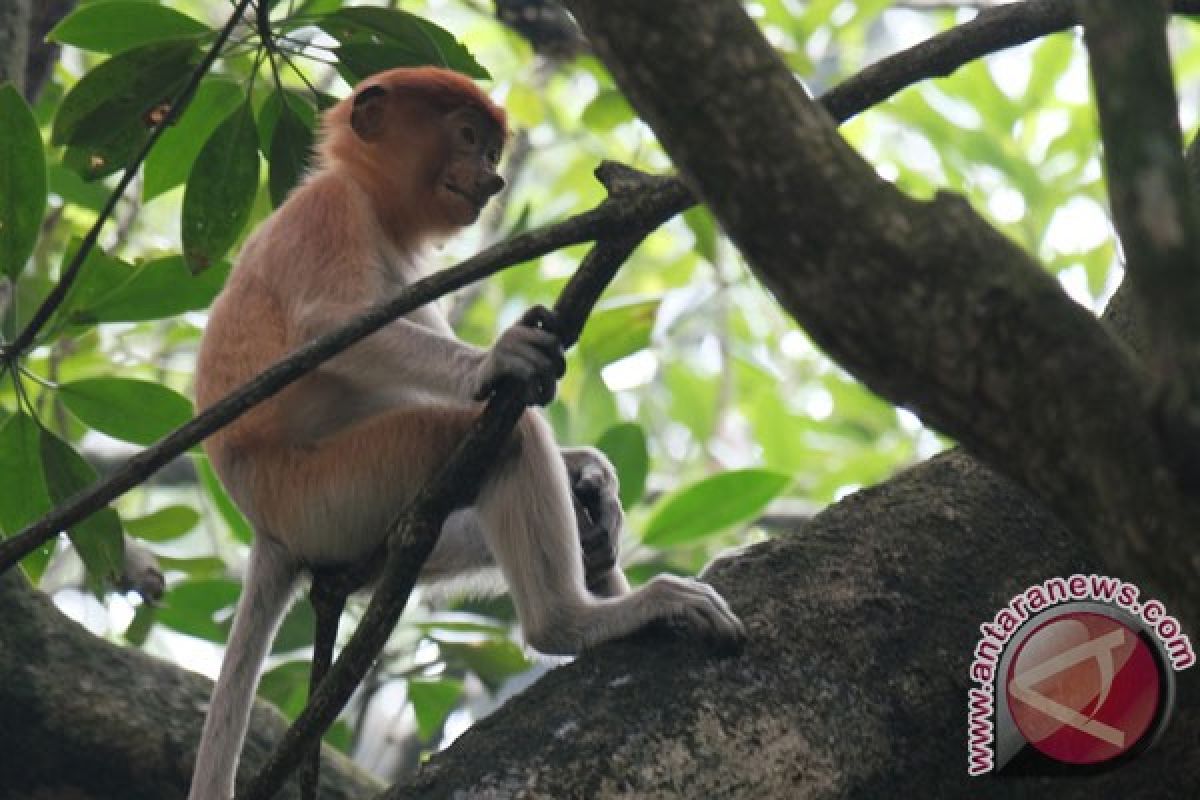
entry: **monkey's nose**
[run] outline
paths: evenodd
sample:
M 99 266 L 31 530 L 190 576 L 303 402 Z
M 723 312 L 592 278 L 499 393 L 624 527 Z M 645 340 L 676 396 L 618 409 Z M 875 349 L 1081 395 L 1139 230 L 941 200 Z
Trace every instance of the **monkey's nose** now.
M 485 196 L 489 197 L 497 193 L 504 188 L 505 182 L 501 176 L 494 174 L 483 181 L 481 188 Z

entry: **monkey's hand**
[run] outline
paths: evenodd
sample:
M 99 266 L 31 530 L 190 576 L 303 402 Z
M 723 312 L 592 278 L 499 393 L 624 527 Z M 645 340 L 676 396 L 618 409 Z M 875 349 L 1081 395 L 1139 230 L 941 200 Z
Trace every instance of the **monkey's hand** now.
M 503 381 L 516 379 L 529 389 L 525 399 L 528 405 L 547 405 L 555 396 L 558 379 L 565 373 L 565 360 L 562 343 L 557 333 L 557 318 L 551 310 L 539 305 L 531 308 L 517 322 L 502 333 L 490 351 L 484 356 L 473 378 L 473 395 L 476 400 L 485 400 Z
M 594 593 L 605 596 L 616 596 L 628 592 L 628 585 L 617 563 L 624 516 L 618 493 L 619 486 L 616 471 L 605 455 L 594 447 L 562 448 L 561 454 L 567 468 L 577 521 L 577 528 L 582 551 L 587 586 Z

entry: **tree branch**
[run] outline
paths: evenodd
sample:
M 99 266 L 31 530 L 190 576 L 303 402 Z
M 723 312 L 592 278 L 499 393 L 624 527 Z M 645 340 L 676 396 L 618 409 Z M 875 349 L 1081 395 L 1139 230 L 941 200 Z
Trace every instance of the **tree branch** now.
M 1200 518 L 1195 502 L 1180 492 L 1149 416 L 1129 411 L 1144 407 L 1146 377 L 1130 355 L 1026 253 L 989 226 L 963 200 L 944 194 L 927 203 L 911 200 L 884 181 L 841 139 L 738 3 L 726 0 L 697 4 L 665 0 L 650 6 L 630 0 L 569 0 L 568 5 L 623 90 L 745 256 L 753 271 L 823 348 L 875 391 L 952 436 L 990 464 L 1027 485 L 1124 573 L 1172 590 L 1174 602 L 1200 614 L 1200 588 L 1193 579 L 1200 560 L 1200 544 L 1192 534 Z
M 927 78 L 948 76 L 965 64 L 995 52 L 1026 43 L 1047 35 L 1066 30 L 1079 22 L 1074 0 L 1027 0 L 986 9 L 969 21 L 867 67 L 826 94 L 823 103 L 836 120 L 844 121 L 863 110 L 873 107 L 903 89 Z M 1173 7 L 1177 13 L 1200 13 L 1200 0 L 1174 0 Z
M 525 407 L 526 387 L 513 384 L 499 389 L 443 468 L 419 493 L 391 529 L 383 571 L 365 614 L 349 642 L 283 740 L 280 747 L 240 796 L 249 800 L 264 800 L 274 795 L 311 746 L 329 728 L 382 649 L 399 619 L 425 560 L 433 550 L 445 518 L 452 510 L 470 501 L 491 465 L 495 463 Z M 561 339 L 568 346 L 576 341 L 596 301 L 629 255 L 652 228 L 640 227 L 598 242 L 564 289 L 555 306 Z M 614 165 L 600 177 L 614 197 L 628 191 L 626 182 L 660 181 Z
M 1173 457 L 1176 472 L 1187 487 L 1200 487 L 1200 313 L 1200 262 L 1196 261 L 1200 250 L 1195 199 L 1190 190 L 1166 34 L 1167 4 L 1162 0 L 1129 5 L 1118 0 L 1082 0 L 1076 3 L 1083 23 L 1099 113 L 1112 216 L 1122 244 L 1132 302 L 1137 303 L 1150 343 L 1146 359 L 1155 380 L 1153 406 L 1164 444 Z
M 212 682 L 198 673 L 95 634 L 64 615 L 44 592 L 33 589 L 19 572 L 0 576 L 0 605 L 6 612 L 0 631 L 0 704 L 6 722 L 0 729 L 1 799 L 28 800 L 35 798 L 120 798 L 124 800 L 184 800 Z M 381 784 L 332 747 L 323 749 L 321 800 L 362 798 L 378 791 Z M 287 726 L 280 712 L 263 700 L 256 700 L 242 761 L 250 768 L 265 761 Z
M 26 63 L 24 92 L 27 99 L 32 103 L 40 96 L 41 90 L 56 64 L 61 48 L 57 43 L 49 41 L 46 37 L 56 24 L 75 8 L 77 0 L 42 0 L 35 8 L 31 26 L 28 58 Z
M 28 55 L 32 9 L 31 0 L 13 0 L 0 5 L 0 61 L 0 83 L 11 82 L 19 92 L 24 93 L 26 78 L 26 64 Z

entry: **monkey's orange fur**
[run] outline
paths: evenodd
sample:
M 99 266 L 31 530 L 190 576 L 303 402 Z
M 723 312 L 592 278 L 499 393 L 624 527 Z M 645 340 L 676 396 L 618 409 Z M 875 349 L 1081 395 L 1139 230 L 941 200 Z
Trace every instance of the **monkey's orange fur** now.
M 333 324 L 348 319 L 420 272 L 419 253 L 430 239 L 454 231 L 457 222 L 430 197 L 448 149 L 440 128 L 415 123 L 432 108 L 444 112 L 467 104 L 481 110 L 501 133 L 506 125 L 504 112 L 463 75 L 433 68 L 394 70 L 365 82 L 409 97 L 387 109 L 391 116 L 378 140 L 364 142 L 351 127 L 352 95 L 325 113 L 316 170 L 247 242 L 227 288 L 213 308 L 198 365 L 196 387 L 198 406 L 206 407 Z M 463 411 L 421 408 L 422 424 L 411 424 L 412 410 L 378 415 L 372 399 L 336 376 L 317 371 L 255 408 L 205 443 L 213 464 L 256 527 L 281 540 L 304 528 L 294 517 L 309 510 L 293 498 L 319 496 L 318 486 L 345 482 L 347 491 L 330 493 L 362 507 L 395 507 L 376 498 L 355 497 L 362 473 L 393 475 L 389 492 L 404 496 L 415 488 L 462 432 L 471 415 Z M 299 555 L 307 560 L 345 560 L 363 555 L 361 546 L 327 553 L 319 541 Z M 353 347 L 342 362 L 370 352 L 377 340 Z M 315 321 L 304 308 L 327 308 L 332 315 Z M 398 448 L 407 453 L 403 460 L 392 457 Z
M 547 403 L 564 366 L 560 342 L 551 332 L 524 323 L 511 326 L 488 352 L 462 343 L 435 306 L 426 306 L 384 327 L 254 409 L 204 443 L 216 472 L 256 530 L 244 586 L 202 737 L 189 799 L 229 800 L 258 673 L 298 576 L 304 568 L 359 560 L 382 546 L 388 526 L 452 450 L 479 409 L 475 400 L 499 379 L 517 378 L 533 403 Z M 196 379 L 197 405 L 205 408 L 296 348 L 390 295 L 421 274 L 423 252 L 431 242 L 475 221 L 484 204 L 504 183 L 494 171 L 505 136 L 505 114 L 467 79 L 443 69 L 396 69 L 373 77 L 325 114 L 316 169 L 245 243 L 235 269 L 212 309 L 199 356 Z M 518 447 L 493 469 L 474 506 L 451 515 L 421 576 L 427 582 L 499 566 L 509 588 L 527 640 L 543 652 L 566 653 L 626 633 L 663 616 L 679 616 L 700 631 L 728 639 L 741 636 L 741 624 L 711 586 L 665 575 L 631 592 L 619 567 L 608 563 L 588 572 L 597 595 L 588 591 L 566 463 L 601 495 L 599 529 L 616 541 L 622 521 L 614 470 L 599 452 L 586 447 L 559 451 L 546 422 L 532 409 L 517 424 Z

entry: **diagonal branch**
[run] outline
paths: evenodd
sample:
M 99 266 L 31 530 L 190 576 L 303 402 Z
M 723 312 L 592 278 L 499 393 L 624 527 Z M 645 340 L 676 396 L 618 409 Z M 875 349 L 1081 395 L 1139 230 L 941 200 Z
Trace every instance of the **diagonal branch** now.
M 436 544 L 445 516 L 464 503 L 482 482 L 488 468 L 495 463 L 524 409 L 524 386 L 507 385 L 494 396 L 440 473 L 424 487 L 392 528 L 383 572 L 364 616 L 347 645 L 273 755 L 240 797 L 250 800 L 265 800 L 275 793 L 314 743 L 336 718 L 395 628 L 423 565 Z M 610 239 L 602 239 L 591 250 L 554 305 L 561 327 L 559 332 L 565 344 L 574 343 L 598 297 L 630 254 L 651 229 L 640 227 Z
M 835 119 L 842 121 L 887 99 L 899 91 L 923 79 L 947 76 L 965 64 L 987 55 L 1071 28 L 1080 22 L 1074 0 L 1027 0 L 986 9 L 969 21 L 868 66 L 827 93 L 822 101 Z M 1172 6 L 1176 13 L 1200 13 L 1200 0 L 1174 0 Z

